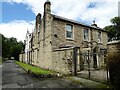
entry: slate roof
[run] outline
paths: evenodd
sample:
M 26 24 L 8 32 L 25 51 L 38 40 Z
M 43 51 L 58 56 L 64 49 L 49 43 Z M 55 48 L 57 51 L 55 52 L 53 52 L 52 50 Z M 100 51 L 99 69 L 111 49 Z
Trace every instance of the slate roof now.
M 53 18 L 58 19 L 69 22 L 83 26 L 94 29 L 100 30 L 106 32 L 106 31 L 99 27 L 96 27 L 84 24 L 80 22 L 70 19 L 56 15 L 52 14 Z

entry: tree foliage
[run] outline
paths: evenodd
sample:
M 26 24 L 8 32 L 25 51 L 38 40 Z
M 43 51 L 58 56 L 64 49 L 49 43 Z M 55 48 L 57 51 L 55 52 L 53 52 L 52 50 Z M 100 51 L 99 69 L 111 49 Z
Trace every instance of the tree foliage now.
M 17 60 L 19 60 L 19 54 L 22 53 L 20 52 L 24 50 L 24 45 L 22 41 L 17 42 L 17 39 L 13 37 L 9 38 L 7 38 L 3 35 L 1 33 L 2 39 L 2 57 L 7 58 L 11 59 L 9 58 L 12 57 L 13 57 Z
M 108 37 L 109 37 L 108 41 L 116 40 L 120 40 L 120 17 L 115 17 L 111 19 L 111 21 L 112 25 L 107 26 L 104 28 L 108 33 Z

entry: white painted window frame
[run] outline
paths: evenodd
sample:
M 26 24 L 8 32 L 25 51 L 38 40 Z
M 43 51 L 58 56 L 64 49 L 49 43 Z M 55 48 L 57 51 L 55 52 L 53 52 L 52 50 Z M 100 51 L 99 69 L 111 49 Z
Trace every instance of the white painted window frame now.
M 102 43 L 102 33 L 103 32 L 99 31 L 97 32 L 98 42 L 98 43 Z M 101 33 L 100 38 L 99 40 L 99 33 Z
M 83 29 L 83 41 L 91 41 L 90 40 L 90 29 L 85 27 Z M 84 34 L 84 32 L 86 28 L 88 31 L 88 39 L 86 40 L 84 37 L 85 32 Z
M 65 35 L 66 39 L 74 40 L 74 25 L 72 24 L 68 23 L 66 24 L 65 25 Z M 66 26 L 68 25 L 72 26 L 72 38 L 67 37 L 67 30 Z

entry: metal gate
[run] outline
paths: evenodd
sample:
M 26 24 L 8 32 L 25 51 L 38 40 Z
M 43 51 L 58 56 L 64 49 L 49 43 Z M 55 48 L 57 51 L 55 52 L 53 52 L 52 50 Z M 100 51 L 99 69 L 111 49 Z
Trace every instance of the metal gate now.
M 86 52 L 81 52 L 79 47 L 75 47 L 74 50 L 73 56 L 74 66 L 74 75 L 78 75 L 81 76 L 79 75 L 86 77 L 92 78 L 95 77 L 99 79 L 100 79 L 100 78 L 104 80 L 108 80 L 109 75 L 108 74 L 108 69 L 106 67 L 106 62 L 105 64 L 106 58 L 105 59 L 106 54 L 106 50 L 105 49 L 101 49 L 98 53 L 96 50 L 86 50 Z

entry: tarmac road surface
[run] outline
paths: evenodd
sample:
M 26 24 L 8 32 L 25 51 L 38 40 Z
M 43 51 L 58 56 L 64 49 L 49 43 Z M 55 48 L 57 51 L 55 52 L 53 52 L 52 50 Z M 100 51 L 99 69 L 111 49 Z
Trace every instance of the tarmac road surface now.
M 33 77 L 25 72 L 21 67 L 16 64 L 14 60 L 8 60 L 4 62 L 3 61 L 2 72 L 2 88 L 34 88 L 36 90 L 38 88 L 84 88 L 81 85 L 73 82 L 72 81 L 61 78 L 50 78 L 42 79 L 34 77 Z

